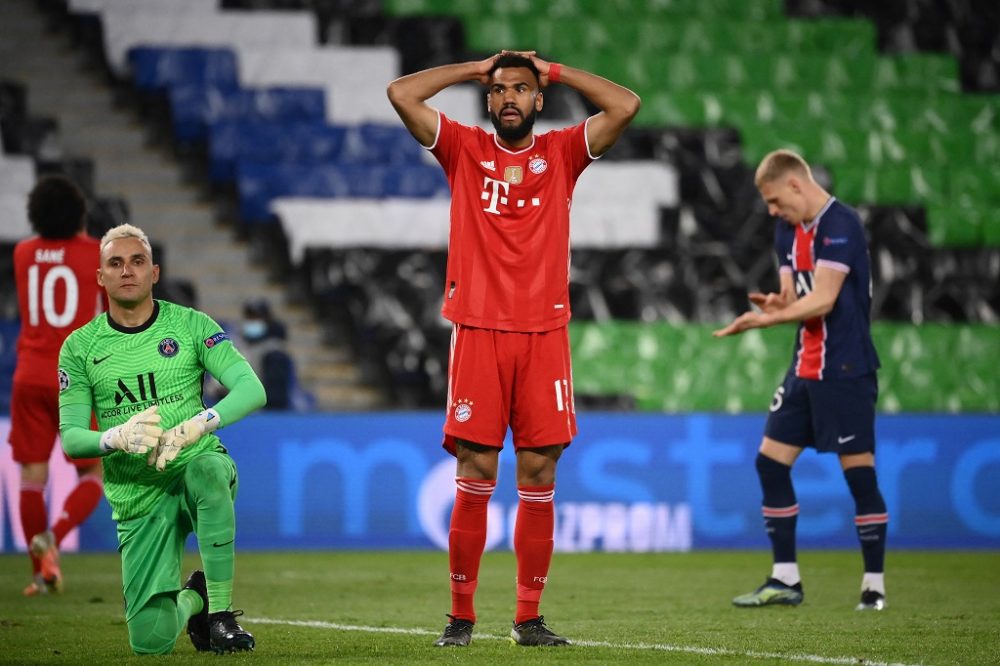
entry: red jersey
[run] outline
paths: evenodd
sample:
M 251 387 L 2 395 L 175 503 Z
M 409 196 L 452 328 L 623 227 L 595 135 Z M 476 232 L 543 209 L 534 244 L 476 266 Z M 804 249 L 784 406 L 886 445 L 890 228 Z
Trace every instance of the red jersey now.
M 448 264 L 442 313 L 445 318 L 467 326 L 522 332 L 541 332 L 565 326 L 570 318 L 569 281 L 570 209 L 575 183 L 585 167 L 593 161 L 586 139 L 586 121 L 575 126 L 534 136 L 531 145 L 515 152 L 501 146 L 494 134 L 455 122 L 440 113 L 437 137 L 430 149 L 445 170 L 452 192 Z
M 14 265 L 21 325 L 17 348 L 18 357 L 14 377 L 15 382 L 45 386 L 57 387 L 57 367 L 60 348 L 68 335 L 104 310 L 105 296 L 95 277 L 100 264 L 99 241 L 83 234 L 65 239 L 44 239 L 36 236 L 17 243 L 14 252 Z

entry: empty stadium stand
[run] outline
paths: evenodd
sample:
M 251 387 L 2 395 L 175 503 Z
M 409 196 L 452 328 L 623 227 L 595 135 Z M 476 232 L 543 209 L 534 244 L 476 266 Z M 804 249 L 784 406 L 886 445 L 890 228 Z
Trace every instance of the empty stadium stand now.
M 644 100 L 640 115 L 612 152 L 584 173 L 574 197 L 571 290 L 578 399 L 587 405 L 672 411 L 761 409 L 787 363 L 791 331 L 768 331 L 721 343 L 707 335 L 713 325 L 747 308 L 745 293 L 777 284 L 770 247 L 773 227 L 751 179 L 760 156 L 779 146 L 797 149 L 815 166 L 819 181 L 859 209 L 871 241 L 876 339 L 883 358 L 883 410 L 995 411 L 998 386 L 990 368 L 1000 340 L 1000 91 L 997 9 L 987 0 L 871 3 L 842 0 L 562 0 L 555 2 L 467 0 L 312 1 L 308 0 L 183 0 L 169 5 L 148 0 L 71 0 L 51 11 L 155 134 L 186 162 L 186 172 L 228 225 L 292 298 L 308 305 L 328 340 L 347 345 L 363 377 L 381 386 L 388 405 L 437 408 L 446 390 L 448 324 L 439 315 L 447 239 L 448 191 L 440 170 L 402 129 L 384 94 L 386 82 L 403 73 L 511 48 L 537 50 L 544 57 L 589 69 L 635 89 Z M 444 91 L 431 102 L 455 118 L 489 127 L 479 88 L 469 85 Z M 582 120 L 594 108 L 570 89 L 548 89 L 541 130 Z M 37 121 L 22 141 L 38 146 L 52 127 Z M 4 114 L 2 122 L 28 128 L 24 112 Z

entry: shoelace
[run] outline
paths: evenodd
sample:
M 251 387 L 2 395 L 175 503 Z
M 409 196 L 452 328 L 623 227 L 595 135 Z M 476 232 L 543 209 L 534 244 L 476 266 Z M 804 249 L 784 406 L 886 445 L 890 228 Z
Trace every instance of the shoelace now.
M 472 624 L 468 621 L 459 619 L 452 615 L 446 613 L 446 616 L 450 618 L 449 624 L 445 626 L 444 635 L 446 637 L 451 637 L 460 633 Z
M 555 635 L 544 623 L 544 616 L 539 616 L 538 618 L 524 622 L 518 627 L 525 629 L 532 629 L 538 632 Z

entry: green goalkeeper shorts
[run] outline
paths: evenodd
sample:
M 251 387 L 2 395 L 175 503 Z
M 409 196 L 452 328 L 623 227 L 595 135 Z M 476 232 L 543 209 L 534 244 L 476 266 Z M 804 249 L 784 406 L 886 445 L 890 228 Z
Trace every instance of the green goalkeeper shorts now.
M 142 516 L 118 523 L 117 530 L 121 557 L 123 593 L 125 601 L 125 617 L 128 622 L 154 595 L 180 591 L 181 567 L 185 543 L 188 536 L 195 528 L 194 507 L 187 504 L 184 483 L 182 475 L 176 484 L 168 490 L 150 512 Z M 200 455 L 218 455 L 235 470 L 235 463 L 226 453 L 214 451 Z

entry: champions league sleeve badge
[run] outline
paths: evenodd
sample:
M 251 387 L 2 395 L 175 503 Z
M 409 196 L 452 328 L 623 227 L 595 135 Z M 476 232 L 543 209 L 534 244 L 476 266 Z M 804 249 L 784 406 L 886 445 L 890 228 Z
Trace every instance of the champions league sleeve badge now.
M 69 374 L 62 368 L 59 368 L 57 373 L 58 377 L 58 383 L 60 392 L 64 391 L 69 388 L 71 383 Z

